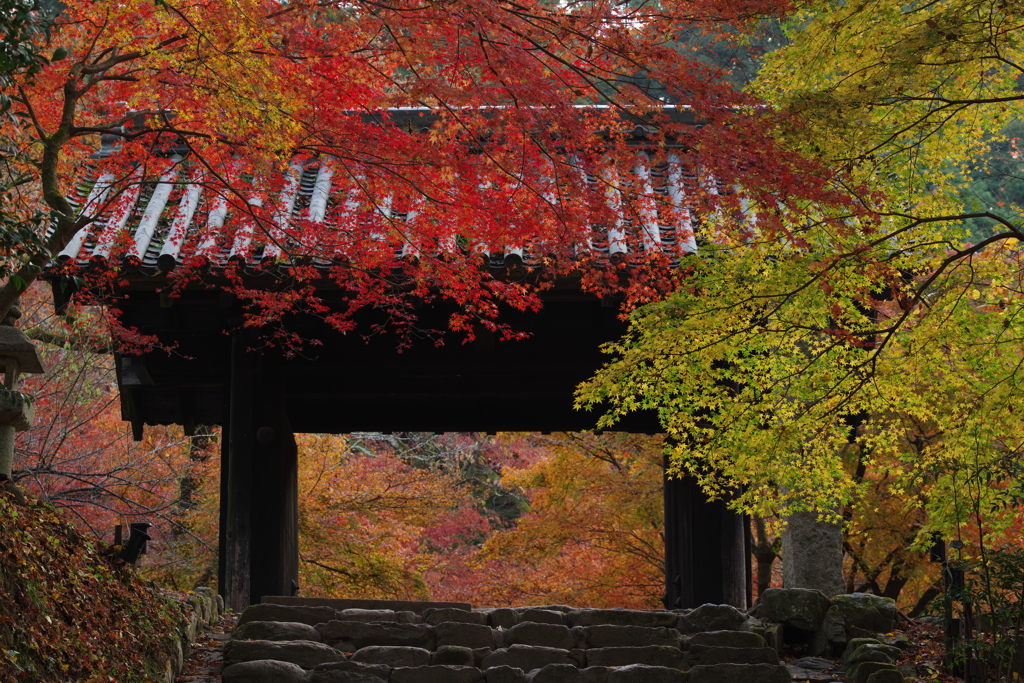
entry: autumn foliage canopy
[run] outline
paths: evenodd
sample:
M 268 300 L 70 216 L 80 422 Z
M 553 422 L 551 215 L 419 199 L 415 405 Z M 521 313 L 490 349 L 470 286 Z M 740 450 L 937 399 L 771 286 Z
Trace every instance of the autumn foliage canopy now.
M 54 229 L 39 246 L 20 242 L 8 248 L 9 284 L 0 295 L 2 309 L 69 243 L 74 254 L 57 272 L 75 287 L 83 276 L 104 295 L 139 267 L 148 247 L 174 256 L 159 262 L 171 289 L 208 285 L 211 272 L 250 305 L 250 325 L 265 325 L 292 311 L 309 311 L 347 332 L 353 312 L 367 306 L 387 308 L 397 325 L 413 325 L 411 301 L 444 299 L 456 305 L 448 326 L 472 335 L 474 323 L 512 333 L 495 320 L 500 303 L 523 309 L 539 306 L 536 292 L 557 276 L 576 276 L 593 292 L 623 291 L 630 305 L 651 300 L 672 290 L 678 254 L 694 248 L 693 227 L 706 216 L 724 218 L 726 239 L 746 239 L 756 202 L 760 230 L 784 232 L 810 201 L 843 207 L 844 201 L 822 166 L 775 145 L 769 131 L 774 115 L 757 98 L 737 90 L 719 68 L 689 52 L 685 40 L 738 40 L 760 20 L 787 10 L 786 2 L 508 3 L 495 0 L 295 3 L 143 2 L 68 2 L 55 20 L 53 43 L 61 49 L 37 75 L 20 77 L 12 91 L 14 119 L 2 128 L 12 156 L 11 211 L 29 219 L 44 203 Z M 168 219 L 159 242 L 136 200 L 160 178 L 171 178 Z M 336 192 L 295 216 L 293 185 L 310 166 L 333 179 Z M 535 273 L 526 281 L 495 276 L 481 261 L 483 254 L 506 256 L 506 264 Z M 316 294 L 324 285 L 346 292 L 346 306 L 328 311 Z M 246 277 L 259 273 L 277 274 L 272 297 Z M 202 196 L 190 204 L 187 186 L 197 187 Z

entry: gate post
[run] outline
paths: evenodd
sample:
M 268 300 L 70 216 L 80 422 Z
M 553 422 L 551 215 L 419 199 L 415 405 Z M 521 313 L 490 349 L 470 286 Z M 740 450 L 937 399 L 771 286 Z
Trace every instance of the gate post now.
M 277 358 L 250 349 L 246 336 L 236 335 L 232 339 L 229 403 L 226 422 L 227 437 L 222 455 L 222 524 L 219 554 L 221 583 L 220 590 L 228 605 L 237 611 L 260 600 L 263 595 L 292 595 L 298 591 L 298 570 L 297 450 L 286 412 L 284 376 Z
M 665 595 L 662 601 L 667 609 L 693 608 L 706 603 L 732 605 L 743 610 L 747 608 L 751 592 L 748 565 L 749 548 L 746 516 L 729 510 L 724 500 L 709 501 L 693 476 L 670 477 L 664 477 L 665 525 Z M 667 455 L 664 464 L 667 473 Z

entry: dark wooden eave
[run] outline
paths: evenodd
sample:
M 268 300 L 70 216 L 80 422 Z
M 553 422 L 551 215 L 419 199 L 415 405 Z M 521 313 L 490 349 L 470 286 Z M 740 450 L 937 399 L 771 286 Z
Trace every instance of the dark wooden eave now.
M 396 335 L 364 336 L 384 314 L 367 311 L 358 318 L 362 332 L 342 335 L 314 317 L 294 315 L 286 318 L 282 325 L 306 339 L 315 340 L 290 357 L 282 348 L 265 350 L 266 363 L 283 371 L 286 409 L 294 432 L 343 433 L 358 431 L 432 431 L 436 432 L 567 431 L 594 429 L 597 413 L 573 410 L 573 391 L 608 359 L 600 351 L 601 344 L 618 339 L 625 330 L 617 305 L 580 292 L 572 282 L 546 292 L 541 312 L 504 311 L 503 321 L 531 336 L 526 340 L 502 341 L 484 330 L 469 344 L 449 333 L 440 348 L 430 339 L 419 339 L 399 354 Z M 156 338 L 173 352 L 156 351 L 117 358 L 123 418 L 132 422 L 138 437 L 143 424 L 219 425 L 224 423 L 231 352 L 231 336 L 241 334 L 255 341 L 255 333 L 242 331 L 243 311 L 234 297 L 216 289 L 188 290 L 175 297 L 161 296 L 146 278 L 137 287 L 127 288 L 115 302 L 124 324 Z M 418 311 L 423 329 L 446 329 L 451 307 L 426 305 Z M 638 416 L 621 425 L 625 431 L 652 433 L 660 430 L 651 416 Z M 342 295 L 325 291 L 322 296 L 328 304 Z

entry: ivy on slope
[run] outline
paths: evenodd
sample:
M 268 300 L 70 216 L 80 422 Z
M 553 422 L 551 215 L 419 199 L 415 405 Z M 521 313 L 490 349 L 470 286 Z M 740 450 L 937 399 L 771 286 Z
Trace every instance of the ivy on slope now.
M 105 682 L 128 683 L 154 680 L 164 671 L 173 643 L 169 636 L 183 620 L 180 605 L 161 595 L 117 559 L 111 549 L 99 550 L 82 538 L 48 506 L 32 499 L 22 507 L 0 492 L 0 681 L 7 683 Z

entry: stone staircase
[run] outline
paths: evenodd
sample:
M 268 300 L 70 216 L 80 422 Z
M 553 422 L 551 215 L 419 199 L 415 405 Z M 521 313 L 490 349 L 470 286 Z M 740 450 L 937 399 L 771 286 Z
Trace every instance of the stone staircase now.
M 780 638 L 760 621 L 726 605 L 709 605 L 686 613 L 662 610 L 576 609 L 564 605 L 512 608 L 474 609 L 469 604 L 270 597 L 244 611 L 224 652 L 223 683 L 784 683 L 792 680 L 789 670 L 779 663 Z

